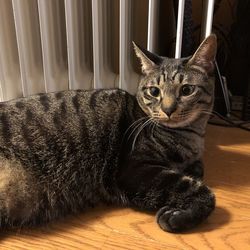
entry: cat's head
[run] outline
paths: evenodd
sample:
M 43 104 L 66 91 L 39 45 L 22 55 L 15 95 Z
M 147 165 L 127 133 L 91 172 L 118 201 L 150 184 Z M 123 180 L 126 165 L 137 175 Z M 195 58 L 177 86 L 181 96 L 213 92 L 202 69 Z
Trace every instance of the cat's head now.
M 134 43 L 134 47 L 137 57 L 140 59 L 144 76 L 140 82 L 137 94 L 137 99 L 139 104 L 142 109 L 148 116 L 153 118 L 160 123 L 169 127 L 182 127 L 190 124 L 202 114 L 208 113 L 213 108 L 214 90 L 214 76 L 213 78 L 214 64 L 217 47 L 217 40 L 215 35 L 209 35 L 201 44 L 192 57 L 179 59 L 173 59 L 159 56 L 139 47 Z

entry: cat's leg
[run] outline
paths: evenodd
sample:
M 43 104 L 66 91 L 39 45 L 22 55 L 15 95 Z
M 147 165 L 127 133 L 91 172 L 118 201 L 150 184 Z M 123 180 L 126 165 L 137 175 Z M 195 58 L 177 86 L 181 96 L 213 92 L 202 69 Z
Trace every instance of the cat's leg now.
M 166 231 L 175 232 L 186 230 L 195 226 L 208 217 L 215 207 L 215 196 L 209 188 L 201 182 L 189 176 L 186 176 L 179 172 L 168 170 L 161 166 L 154 166 L 143 164 L 145 165 L 138 166 L 132 165 L 119 174 L 118 182 L 120 189 L 124 192 L 125 196 L 128 200 L 130 205 L 143 209 L 157 211 L 157 221 L 161 228 Z
M 38 210 L 39 202 L 39 191 L 38 186 L 34 178 L 24 169 L 20 163 L 13 160 L 9 160 L 4 158 L 0 158 L 0 220 L 1 226 L 21 225 L 31 221 Z
M 202 180 L 204 175 L 204 166 L 202 161 L 200 160 L 198 160 L 193 163 L 189 165 L 185 168 L 183 172 L 185 174 L 183 175 L 187 175 L 190 176 L 199 180 Z

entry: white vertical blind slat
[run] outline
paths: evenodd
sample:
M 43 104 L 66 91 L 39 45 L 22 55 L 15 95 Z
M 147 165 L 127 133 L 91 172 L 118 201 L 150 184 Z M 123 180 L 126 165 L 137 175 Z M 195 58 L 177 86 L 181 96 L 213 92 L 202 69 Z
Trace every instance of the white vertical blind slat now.
M 1 101 L 9 100 L 18 97 L 22 96 L 22 89 L 20 72 L 19 68 L 19 64 L 17 44 L 16 40 L 14 20 L 13 15 L 12 4 L 11 0 L 0 0 L 0 86 L 1 84 L 0 93 Z
M 131 4 L 132 4 L 131 0 L 120 0 L 120 44 L 119 48 L 120 62 L 120 76 L 119 87 L 123 89 L 132 93 L 135 93 L 137 86 L 137 84 L 139 77 L 135 72 L 132 65 L 132 51 L 133 53 L 132 44 L 132 35 L 131 8 Z
M 94 70 L 94 88 L 101 88 L 104 84 L 102 77 L 102 72 L 103 68 L 102 67 L 103 57 L 101 45 L 102 45 L 102 41 L 100 41 L 102 34 L 101 20 L 102 16 L 98 16 L 102 14 L 100 8 L 100 6 L 101 2 L 97 0 L 92 0 L 92 4 L 93 30 L 93 50 Z
M 46 92 L 50 92 L 68 89 L 68 83 L 67 60 L 67 53 L 65 29 L 65 16 L 63 8 L 64 8 L 64 2 L 57 0 L 50 1 L 44 0 L 38 0 L 38 5 L 41 37 L 42 51 L 44 70 L 45 88 Z
M 41 49 L 39 29 L 39 21 L 37 17 L 38 13 L 37 4 L 36 0 L 26 0 L 22 1 L 16 0 L 12 0 L 16 32 L 18 49 L 19 58 L 21 75 L 23 96 L 25 96 L 37 93 L 44 92 L 44 85 L 43 70 L 41 53 Z
M 183 26 L 184 18 L 185 0 L 179 0 L 178 5 L 178 12 L 177 25 L 176 40 L 175 57 L 176 58 L 181 58 L 182 44 Z
M 159 0 L 149 0 L 148 17 L 148 32 L 147 45 L 147 49 L 152 52 L 155 52 L 157 48 L 157 41 L 158 25 L 159 7 Z
M 92 86 L 93 78 L 92 51 L 91 16 L 90 11 L 91 5 L 91 1 L 86 1 L 84 2 L 80 0 L 70 1 L 72 0 L 65 0 L 66 29 L 67 37 L 68 66 L 69 70 L 69 89 L 76 89 L 80 88 L 85 89 L 90 89 Z
M 113 72 L 110 65 L 111 59 L 112 54 L 108 48 L 109 42 L 108 37 L 112 34 L 108 34 L 108 17 L 104 14 L 108 12 L 107 11 L 108 0 L 101 0 L 103 1 L 96 0 L 92 0 L 93 34 L 93 52 L 94 74 L 94 88 L 112 88 L 116 86 L 117 75 Z
M 202 12 L 204 13 L 202 22 L 203 20 L 201 39 L 202 40 L 211 34 L 212 30 L 213 19 L 214 5 L 214 0 L 206 0 L 205 3 L 204 8 L 206 9 Z

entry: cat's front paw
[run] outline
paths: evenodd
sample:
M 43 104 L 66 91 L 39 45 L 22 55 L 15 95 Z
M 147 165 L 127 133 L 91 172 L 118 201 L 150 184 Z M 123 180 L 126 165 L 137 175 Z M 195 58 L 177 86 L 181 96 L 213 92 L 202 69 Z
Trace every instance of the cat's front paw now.
M 156 216 L 157 216 L 157 222 L 161 228 L 165 231 L 172 232 L 180 232 L 191 228 L 195 226 L 197 224 L 191 219 L 193 218 L 191 209 L 184 210 L 180 209 L 169 209 L 169 207 L 162 207 L 158 212 Z

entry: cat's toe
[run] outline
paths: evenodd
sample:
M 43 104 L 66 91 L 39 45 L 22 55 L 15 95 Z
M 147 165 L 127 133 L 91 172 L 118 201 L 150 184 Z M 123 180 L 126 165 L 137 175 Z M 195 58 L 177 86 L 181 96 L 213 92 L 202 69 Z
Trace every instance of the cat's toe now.
M 158 211 L 157 216 L 157 221 L 159 225 L 164 231 L 173 232 L 180 232 L 188 229 L 193 227 L 194 225 L 193 221 L 191 220 L 192 216 L 191 214 L 191 210 L 171 209 L 169 209 L 165 207 L 163 207 Z

